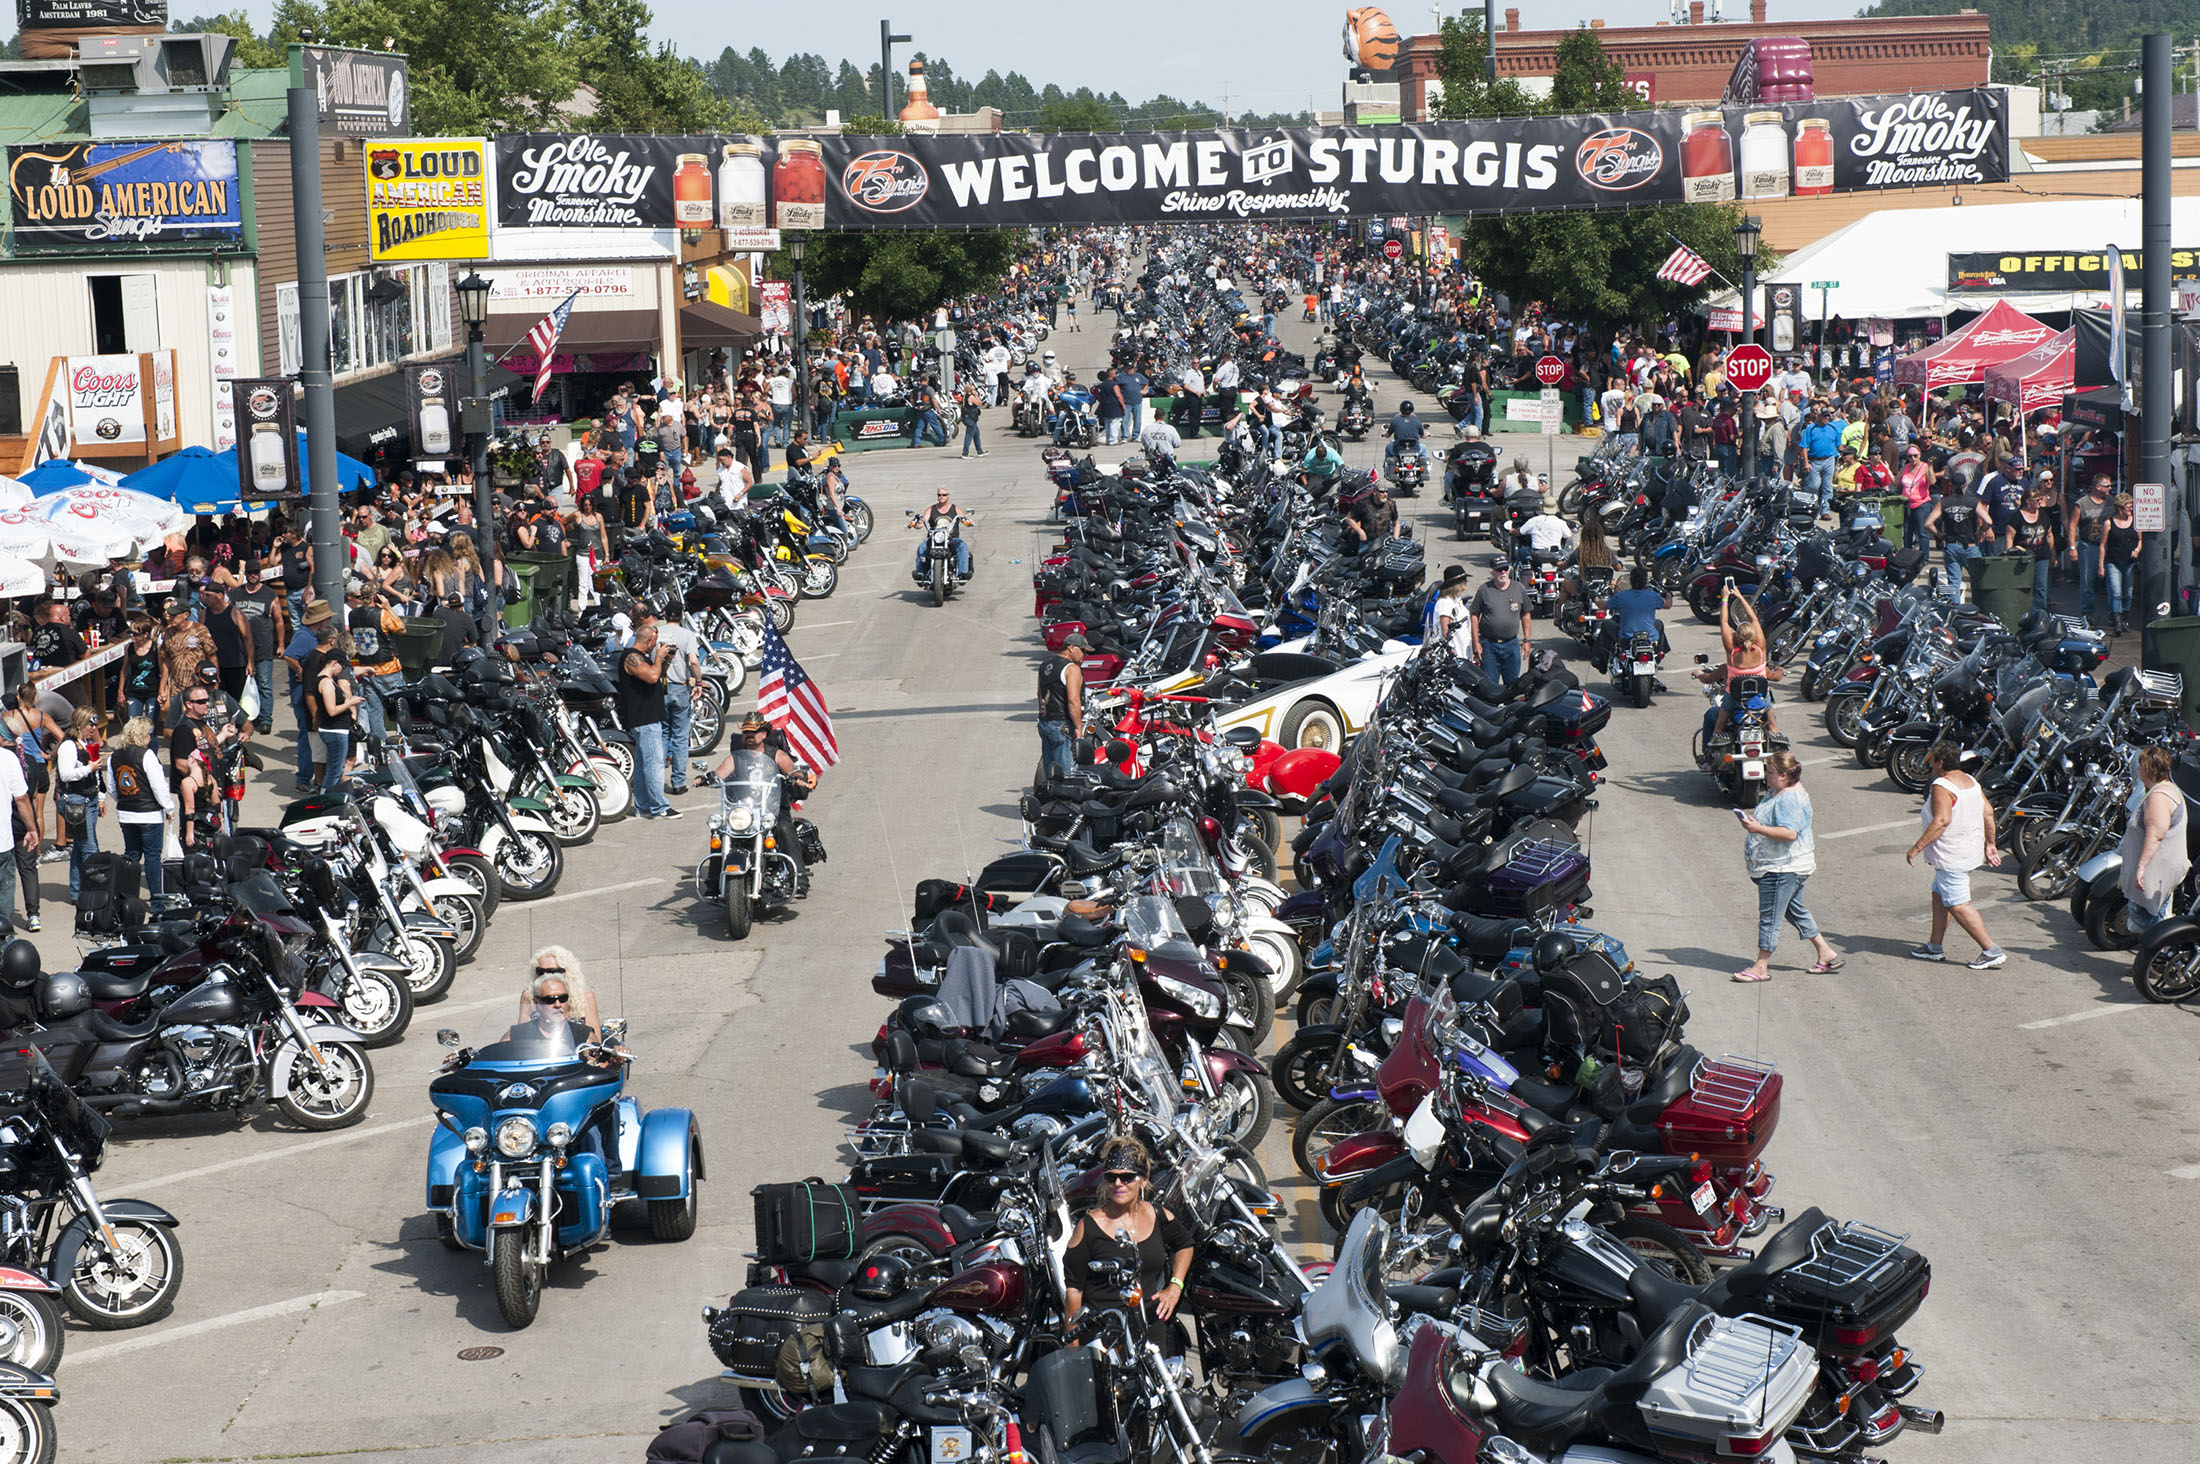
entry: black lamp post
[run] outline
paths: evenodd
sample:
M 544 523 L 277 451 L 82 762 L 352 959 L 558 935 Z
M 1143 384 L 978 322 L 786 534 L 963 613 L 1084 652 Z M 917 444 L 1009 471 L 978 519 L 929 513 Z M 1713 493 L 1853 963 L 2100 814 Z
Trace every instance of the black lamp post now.
M 466 356 L 470 395 L 462 404 L 461 422 L 467 435 L 469 455 L 475 478 L 476 547 L 487 565 L 495 549 L 492 524 L 493 502 L 488 465 L 488 443 L 491 425 L 485 380 L 487 367 L 484 340 L 484 330 L 493 284 L 471 269 L 455 286 L 461 317 L 466 329 Z
M 1741 268 L 1741 338 L 1744 343 L 1754 343 L 1754 314 L 1755 264 L 1762 225 L 1756 216 L 1744 215 L 1735 228 L 1735 245 Z M 1746 396 L 1740 406 L 1742 416 L 1740 437 L 1742 474 L 1745 482 L 1755 477 L 1757 439 L 1752 405 Z
M 794 267 L 793 286 L 793 316 L 791 324 L 796 375 L 797 419 L 805 432 L 814 432 L 806 340 L 807 330 L 806 303 L 802 265 L 806 246 L 806 234 L 798 231 L 791 233 L 786 245 Z

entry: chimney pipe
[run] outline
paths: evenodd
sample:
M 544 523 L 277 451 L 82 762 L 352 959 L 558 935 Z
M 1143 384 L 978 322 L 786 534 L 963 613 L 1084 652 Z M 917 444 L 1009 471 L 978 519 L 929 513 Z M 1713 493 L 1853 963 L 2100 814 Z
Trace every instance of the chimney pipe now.
M 1766 22 L 1767 0 L 1751 0 L 1750 11 L 1751 23 L 1760 25 Z
M 1505 13 L 1505 31 L 1514 33 L 1520 29 L 1520 11 L 1516 8 L 1506 8 Z
M 1694 25 L 1701 25 L 1704 21 L 1704 5 L 1703 0 L 1691 0 L 1689 7 L 1689 24 Z

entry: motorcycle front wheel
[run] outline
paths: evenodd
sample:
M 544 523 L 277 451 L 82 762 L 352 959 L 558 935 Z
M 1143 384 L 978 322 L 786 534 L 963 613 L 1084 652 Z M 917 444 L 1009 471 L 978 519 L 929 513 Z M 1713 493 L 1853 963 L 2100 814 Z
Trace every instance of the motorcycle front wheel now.
M 1218 978 L 1226 991 L 1227 1015 L 1243 1024 L 1242 1038 L 1250 1051 L 1259 1051 L 1273 1030 L 1275 1015 L 1275 991 L 1267 979 L 1254 977 L 1249 973 L 1232 970 L 1220 973 Z
M 8 1398 L 0 1400 L 0 1464 L 52 1464 L 56 1456 L 57 1434 L 49 1405 L 28 1400 Z
M 1249 1150 L 1256 1150 L 1271 1125 L 1276 1100 L 1273 1086 L 1265 1075 L 1242 1070 L 1234 1070 L 1226 1074 L 1214 1105 L 1222 1111 L 1218 1137 L 1234 1142 Z
M 707 757 L 715 751 L 725 735 L 727 693 L 714 678 L 706 677 L 692 688 L 688 756 L 695 758 Z
M 494 1231 L 490 1240 L 496 1298 L 499 1312 L 506 1324 L 516 1330 L 528 1327 L 538 1316 L 544 1278 L 544 1268 L 527 1257 L 527 1237 L 516 1228 Z
M 2133 983 L 2139 994 L 2148 1001 L 2165 1004 L 2181 1002 L 2200 990 L 2200 940 L 2187 939 L 2167 944 L 2134 960 Z
M 872 511 L 866 503 L 844 503 L 844 515 L 859 544 L 868 540 L 871 536 L 874 524 Z
M 146 1220 L 109 1217 L 117 1248 L 111 1249 L 96 1231 L 86 1237 L 62 1291 L 70 1312 L 92 1330 L 122 1330 L 148 1325 L 170 1314 L 180 1288 L 184 1269 L 183 1256 L 173 1228 Z
M 2033 901 L 2057 901 L 2066 897 L 2077 876 L 2077 867 L 2093 846 L 2074 829 L 2043 836 L 2020 865 L 2018 886 L 2025 899 Z
M 566 769 L 568 775 L 590 778 L 595 789 L 600 821 L 609 822 L 623 817 L 632 812 L 632 787 L 625 771 L 617 761 L 605 754 L 594 754 Z
M 374 1090 L 373 1069 L 362 1048 L 349 1042 L 321 1041 L 315 1044 L 327 1066 L 317 1065 L 308 1052 L 298 1051 L 290 1067 L 289 1091 L 275 1096 L 275 1108 L 286 1118 L 307 1131 L 328 1131 L 351 1126 L 363 1119 Z
M 1927 761 L 1930 745 L 1916 742 L 1906 742 L 1890 751 L 1886 768 L 1890 778 L 1900 789 L 1913 794 L 1922 794 L 1932 783 L 1933 775 Z
M 837 568 L 829 557 L 819 554 L 805 557 L 800 582 L 800 593 L 803 598 L 818 599 L 829 597 L 837 587 Z
M 591 841 L 601 820 L 600 808 L 592 789 L 560 786 L 539 792 L 548 806 L 543 816 L 551 824 L 558 842 L 568 846 L 577 846 Z
M 742 940 L 748 936 L 753 924 L 753 911 L 748 888 L 738 878 L 727 883 L 721 898 L 729 939 Z
M 1837 744 L 1853 749 L 1862 733 L 1862 715 L 1866 698 L 1861 692 L 1850 694 L 1829 696 L 1826 701 L 1825 724 L 1829 735 Z
M 502 893 L 501 881 L 493 864 L 484 856 L 477 854 L 443 855 L 443 863 L 453 877 L 460 879 L 474 887 L 481 902 L 483 923 L 494 918 Z
M 64 1352 L 66 1337 L 62 1306 L 51 1294 L 20 1291 L 0 1291 L 0 1324 L 13 1329 L 12 1339 L 0 1354 L 0 1361 L 50 1376 L 54 1373 Z
M 504 896 L 515 901 L 525 901 L 542 898 L 552 893 L 562 876 L 564 860 L 562 848 L 553 836 L 537 831 L 522 829 L 501 845 L 495 859 L 497 879 Z
M 457 958 L 456 947 L 432 936 L 408 930 L 394 943 L 398 947 L 393 953 L 408 966 L 405 981 L 411 1003 L 434 1002 L 446 995 L 455 976 Z
M 360 1034 L 362 1045 L 373 1049 L 398 1043 L 409 1026 L 415 1002 L 415 991 L 409 981 L 382 970 L 364 969 L 355 979 L 347 973 L 342 976 L 338 997 L 338 1011 L 343 1024 Z
M 792 630 L 795 618 L 795 596 L 790 591 L 789 595 L 768 597 L 765 603 L 765 612 L 774 630 L 783 635 Z
M 481 900 L 478 896 L 450 894 L 435 897 L 430 906 L 431 912 L 456 932 L 456 938 L 451 947 L 454 964 L 469 962 L 478 951 L 487 931 L 487 920 Z

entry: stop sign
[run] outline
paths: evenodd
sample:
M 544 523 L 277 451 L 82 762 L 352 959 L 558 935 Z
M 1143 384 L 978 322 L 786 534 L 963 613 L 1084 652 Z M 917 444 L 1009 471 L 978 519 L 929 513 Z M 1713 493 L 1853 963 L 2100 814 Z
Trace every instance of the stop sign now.
M 1383 244 L 1383 252 L 1387 260 L 1395 261 L 1402 257 L 1404 250 L 1403 240 L 1393 237 L 1385 240 Z
M 1546 387 L 1556 387 L 1563 381 L 1566 371 L 1565 363 L 1556 356 L 1544 355 L 1537 362 L 1535 368 L 1535 377 L 1540 384 Z
M 1774 364 L 1773 359 L 1765 348 L 1752 343 L 1746 343 L 1732 347 L 1725 357 L 1724 371 L 1727 381 L 1739 391 L 1746 393 L 1759 390 L 1771 380 Z

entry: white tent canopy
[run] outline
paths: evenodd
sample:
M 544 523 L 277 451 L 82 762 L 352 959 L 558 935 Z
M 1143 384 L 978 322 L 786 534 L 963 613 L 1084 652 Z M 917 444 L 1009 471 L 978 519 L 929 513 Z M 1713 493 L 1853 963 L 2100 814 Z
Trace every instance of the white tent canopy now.
M 1821 310 L 1819 293 L 1808 285 L 1831 279 L 1840 285 L 1826 294 L 1825 314 L 1847 320 L 1942 316 L 1953 310 L 1981 310 L 1998 298 L 2027 311 L 2060 311 L 2100 305 L 2106 291 L 1950 293 L 1947 289 L 1947 254 L 1983 252 L 2022 254 L 2102 251 L 2112 244 L 2134 250 L 2141 245 L 2141 206 L 2137 199 L 2099 199 L 1877 211 L 1787 256 L 1776 270 L 1759 277 L 1760 283 L 1788 283 L 1803 287 L 1804 316 L 1815 321 Z M 2173 199 L 2172 240 L 2185 242 L 2200 234 L 2200 198 Z M 1738 293 L 1727 289 L 1706 301 L 1713 308 L 1738 308 Z M 2135 293 L 2140 282 L 2134 270 L 2126 281 Z

